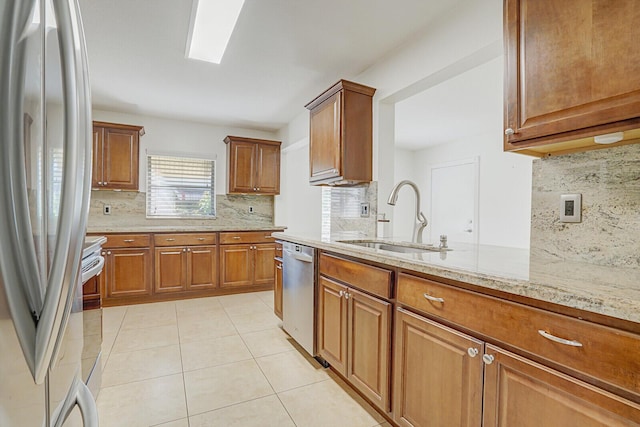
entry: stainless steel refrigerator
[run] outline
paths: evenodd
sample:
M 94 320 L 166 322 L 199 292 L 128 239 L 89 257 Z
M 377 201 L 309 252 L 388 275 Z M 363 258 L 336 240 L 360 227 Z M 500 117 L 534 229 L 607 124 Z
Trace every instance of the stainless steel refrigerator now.
M 0 426 L 97 426 L 96 403 L 80 376 L 82 341 L 82 309 L 79 285 L 79 268 L 89 206 L 91 165 L 91 108 L 85 43 L 78 4 L 75 0 L 0 0 Z

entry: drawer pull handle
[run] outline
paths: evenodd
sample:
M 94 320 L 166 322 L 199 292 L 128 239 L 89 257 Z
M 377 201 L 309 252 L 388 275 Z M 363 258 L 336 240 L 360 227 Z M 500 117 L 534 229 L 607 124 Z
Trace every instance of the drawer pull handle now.
M 577 347 L 581 347 L 584 346 L 580 342 L 573 340 L 569 340 L 557 337 L 543 330 L 538 330 L 538 333 L 545 338 L 555 342 L 560 343 L 566 345 Z
M 122 241 L 126 243 L 131 243 L 135 241 L 135 239 L 126 239 Z
M 242 238 L 239 236 L 233 236 L 232 238 L 238 240 Z
M 427 300 L 435 302 L 444 303 L 444 298 L 436 297 L 434 297 L 426 293 L 423 294 L 423 295 Z
M 264 238 L 267 239 L 273 239 L 276 237 L 269 235 L 265 235 Z
M 206 239 L 202 237 L 200 237 L 196 239 L 199 241 L 203 241 Z
M 173 242 L 171 241 L 175 241 L 175 238 L 166 238 L 166 241 Z

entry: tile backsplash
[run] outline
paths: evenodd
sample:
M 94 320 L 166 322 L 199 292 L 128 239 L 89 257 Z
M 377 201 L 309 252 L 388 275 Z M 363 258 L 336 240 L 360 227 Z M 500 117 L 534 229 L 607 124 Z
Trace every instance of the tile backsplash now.
M 220 194 L 216 195 L 217 218 L 213 219 L 146 219 L 146 193 L 140 192 L 129 192 L 97 191 L 92 191 L 88 225 L 90 229 L 110 228 L 119 225 L 126 225 L 127 227 L 148 226 L 272 226 L 274 217 L 274 196 L 236 195 L 228 195 Z M 110 215 L 103 215 L 103 208 L 105 204 L 111 205 L 112 211 Z M 253 207 L 254 213 L 249 213 L 249 207 Z
M 533 161 L 531 251 L 532 255 L 615 266 L 640 267 L 640 143 L 541 159 Z M 582 193 L 582 223 L 563 223 L 559 221 L 560 205 L 560 194 Z

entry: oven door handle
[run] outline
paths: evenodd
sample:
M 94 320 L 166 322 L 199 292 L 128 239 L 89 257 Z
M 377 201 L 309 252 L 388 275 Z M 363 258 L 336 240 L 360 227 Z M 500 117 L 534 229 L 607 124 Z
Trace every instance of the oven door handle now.
M 98 258 L 97 256 L 98 262 L 94 267 L 85 272 L 82 272 L 82 282 L 83 284 L 87 281 L 94 276 L 98 275 L 102 270 L 104 266 L 105 260 L 103 256 L 99 256 Z

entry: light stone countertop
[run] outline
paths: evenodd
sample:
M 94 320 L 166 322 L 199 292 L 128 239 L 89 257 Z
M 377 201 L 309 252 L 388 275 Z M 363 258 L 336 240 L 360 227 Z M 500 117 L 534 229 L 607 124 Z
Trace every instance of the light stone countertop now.
M 277 231 L 273 236 L 279 239 L 401 268 L 483 287 L 634 322 L 640 323 L 640 269 L 613 267 L 577 262 L 544 259 L 531 256 L 529 250 L 485 245 L 478 245 L 450 242 L 449 247 L 454 249 L 445 253 L 429 252 L 417 254 L 391 252 L 337 242 L 341 236 L 316 236 Z
M 223 232 L 227 231 L 231 232 L 236 231 L 278 231 L 288 228 L 284 226 L 264 225 L 246 226 L 214 225 L 216 226 L 196 225 L 189 225 L 183 226 L 179 225 L 161 226 L 149 226 L 145 225 L 131 226 L 124 226 L 115 225 L 111 226 L 106 226 L 88 227 L 86 232 L 91 234 L 102 233 L 136 233 L 173 232 L 177 233 L 188 232 Z

